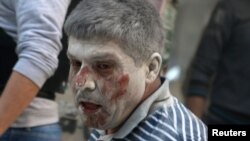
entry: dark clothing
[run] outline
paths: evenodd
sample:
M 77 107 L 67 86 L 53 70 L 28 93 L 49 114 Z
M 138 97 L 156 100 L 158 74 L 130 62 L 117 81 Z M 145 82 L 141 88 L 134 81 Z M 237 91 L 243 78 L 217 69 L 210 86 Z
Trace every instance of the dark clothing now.
M 187 83 L 188 85 L 185 93 L 189 96 L 202 96 L 206 98 L 210 97 L 210 105 L 208 111 L 208 125 L 210 120 L 214 123 L 229 124 L 250 124 L 250 80 L 250 0 L 220 0 L 213 12 L 212 16 L 202 38 L 195 57 L 191 66 L 190 73 Z
M 0 28 L 0 66 L 2 66 L 0 69 L 0 91 L 4 91 L 3 90 L 11 74 L 13 68 L 15 64 L 18 59 L 17 55 L 15 52 L 16 43 L 4 30 Z M 37 95 L 37 97 L 46 98 L 52 100 L 56 99 L 55 98 L 55 92 L 59 92 L 60 87 L 62 84 L 62 82 L 67 82 L 67 78 L 69 69 L 69 63 L 66 54 L 67 47 L 66 46 L 66 39 L 67 41 L 66 35 L 64 35 L 62 41 L 63 46 L 64 46 L 60 54 L 59 55 L 59 61 L 58 68 L 55 72 L 55 73 L 52 77 L 48 79 L 41 89 Z
M 16 44 L 12 38 L 8 35 L 6 33 L 4 30 L 0 28 L 0 67 L 0 90 L 1 92 L 4 88 L 6 83 L 9 78 L 12 71 L 12 69 L 17 60 L 17 56 L 15 52 L 15 48 Z

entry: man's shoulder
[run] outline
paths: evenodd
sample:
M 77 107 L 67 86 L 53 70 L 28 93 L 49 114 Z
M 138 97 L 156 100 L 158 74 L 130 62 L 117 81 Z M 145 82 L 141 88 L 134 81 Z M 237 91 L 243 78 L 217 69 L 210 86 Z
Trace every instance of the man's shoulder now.
M 173 103 L 169 105 L 165 104 L 157 108 L 153 111 L 133 129 L 124 139 L 129 140 L 137 141 L 144 140 L 170 140 L 174 141 L 183 140 L 196 140 L 200 138 L 205 141 L 207 140 L 207 130 L 205 125 L 192 113 L 180 102 L 175 98 Z M 91 138 L 98 138 L 98 132 L 94 131 L 91 135 Z M 114 140 L 118 140 L 116 139 L 111 139 Z
M 192 113 L 180 102 L 179 102 L 175 97 L 173 105 L 164 106 L 160 107 L 146 117 L 132 132 L 128 137 L 129 139 L 136 138 L 142 138 L 146 140 L 183 140 L 184 138 L 188 139 L 192 139 L 203 138 L 205 141 L 206 135 L 206 126 Z

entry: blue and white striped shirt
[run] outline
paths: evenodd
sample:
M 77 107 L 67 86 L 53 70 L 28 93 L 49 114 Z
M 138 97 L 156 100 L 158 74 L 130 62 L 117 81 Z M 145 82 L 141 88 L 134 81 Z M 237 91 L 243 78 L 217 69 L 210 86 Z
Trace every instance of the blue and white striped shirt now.
M 161 87 L 152 95 L 141 104 L 128 119 L 123 125 L 116 133 L 112 135 L 110 140 L 114 141 L 118 140 L 137 141 L 207 141 L 207 128 L 205 124 L 200 120 L 192 113 L 181 103 L 175 97 L 170 94 L 168 87 L 168 82 L 165 80 Z M 103 140 L 104 132 L 94 129 L 90 136 L 89 141 Z

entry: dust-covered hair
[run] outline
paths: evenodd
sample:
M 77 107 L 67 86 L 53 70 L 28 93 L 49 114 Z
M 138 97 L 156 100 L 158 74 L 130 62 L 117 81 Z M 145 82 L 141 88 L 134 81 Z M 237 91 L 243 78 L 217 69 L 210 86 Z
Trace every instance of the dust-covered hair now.
M 164 47 L 164 31 L 161 24 L 159 15 L 152 5 L 145 0 L 82 0 L 69 16 L 66 21 L 64 27 L 65 30 L 68 35 L 76 38 L 86 40 L 113 41 L 117 43 L 122 49 L 138 63 L 144 62 L 150 57 L 152 53 L 157 52 L 161 54 Z

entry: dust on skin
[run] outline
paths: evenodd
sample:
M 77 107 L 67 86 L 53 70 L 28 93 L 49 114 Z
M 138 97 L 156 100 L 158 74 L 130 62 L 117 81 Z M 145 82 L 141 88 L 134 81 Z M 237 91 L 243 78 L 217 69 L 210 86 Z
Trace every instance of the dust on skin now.
M 113 43 L 102 44 L 78 40 L 70 37 L 68 54 L 71 61 L 71 66 L 70 79 L 72 88 L 76 96 L 76 102 L 78 107 L 82 106 L 80 102 L 91 105 L 94 107 L 92 111 L 88 112 L 84 111 L 85 107 L 79 108 L 84 124 L 90 127 L 101 129 L 113 129 L 119 126 L 126 118 L 142 99 L 146 85 L 142 83 L 138 83 L 138 81 L 144 81 L 145 79 L 144 67 L 136 67 L 132 58 L 127 55 L 121 50 L 119 46 Z M 93 89 L 87 86 L 90 82 L 94 85 Z
M 78 74 L 77 74 L 75 78 L 76 78 L 74 83 L 76 86 L 74 87 L 80 86 L 85 84 L 87 75 L 88 75 L 89 71 L 88 67 L 83 67 L 85 68 L 80 69 Z
M 129 78 L 128 74 L 122 75 L 124 74 L 116 73 L 121 75 L 115 76 L 111 75 L 113 76 L 107 78 L 103 78 L 93 73 L 94 75 L 94 80 L 96 80 L 97 89 L 100 91 L 99 96 L 99 97 L 103 97 L 102 100 L 106 99 L 107 102 L 102 104 L 103 105 L 109 105 L 106 107 L 110 106 L 115 105 L 119 102 L 123 101 L 124 97 L 122 97 L 126 94 L 126 90 L 129 82 Z M 84 82 L 85 83 L 88 76 L 92 74 L 92 73 L 88 67 L 84 67 L 80 69 L 75 78 L 75 81 L 74 85 L 78 85 L 74 87 L 76 87 L 80 85 L 84 86 Z M 88 118 L 88 122 L 86 122 L 90 125 L 98 126 L 99 125 L 104 125 L 106 121 L 105 118 L 110 114 L 107 112 L 103 112 L 103 114 L 101 114 L 97 117 L 96 115 L 92 115 L 90 114 Z M 98 103 L 102 103 L 100 102 L 95 102 Z M 97 98 L 93 98 L 91 99 L 95 99 Z

